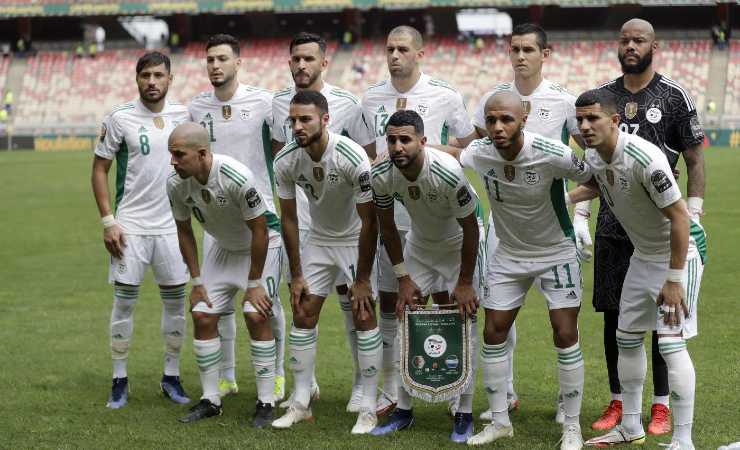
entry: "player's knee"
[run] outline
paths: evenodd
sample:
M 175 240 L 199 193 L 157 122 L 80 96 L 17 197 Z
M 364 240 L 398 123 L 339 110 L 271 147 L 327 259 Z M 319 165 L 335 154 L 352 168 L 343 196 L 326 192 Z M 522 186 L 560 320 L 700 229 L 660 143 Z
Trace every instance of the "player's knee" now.
M 136 299 L 125 299 L 116 297 L 113 302 L 112 315 L 113 320 L 121 320 L 126 319 L 133 316 L 134 311 L 136 303 Z
M 554 330 L 554 341 L 556 346 L 560 348 L 565 348 L 570 347 L 574 345 L 578 342 L 578 329 L 574 327 L 560 327 Z
M 315 328 L 318 321 L 318 315 L 315 315 L 309 312 L 305 312 L 301 315 L 297 316 L 299 315 L 294 316 L 293 320 L 296 327 L 304 329 L 310 329 Z
M 506 341 L 508 333 L 508 330 L 504 331 L 503 329 L 497 329 L 494 327 L 486 326 L 483 333 L 484 338 L 484 342 L 489 345 L 495 345 L 500 344 Z
M 387 313 L 395 312 L 397 297 L 397 293 L 386 292 L 381 291 L 379 292 L 380 308 L 381 312 L 389 312 Z

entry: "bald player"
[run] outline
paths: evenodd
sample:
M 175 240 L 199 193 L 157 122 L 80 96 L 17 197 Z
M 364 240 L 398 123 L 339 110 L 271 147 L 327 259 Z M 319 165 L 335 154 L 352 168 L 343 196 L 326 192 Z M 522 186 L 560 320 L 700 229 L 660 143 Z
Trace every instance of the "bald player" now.
M 533 282 L 546 298 L 558 361 L 560 391 L 563 395 L 565 414 L 560 450 L 582 449 L 583 441 L 579 421 L 584 379 L 584 363 L 580 347 L 577 322 L 582 292 L 580 266 L 577 257 L 572 226 L 563 195 L 565 178 L 586 183 L 591 177 L 590 172 L 566 144 L 524 130 L 527 118 L 520 97 L 514 93 L 504 91 L 493 94 L 485 106 L 485 126 L 489 138 L 477 139 L 463 150 L 447 148 L 448 152 L 456 156 L 464 167 L 475 170 L 482 178 L 490 201 L 495 231 L 499 244 L 487 260 L 488 295 L 482 302 L 485 312 L 484 342 L 481 352 L 484 379 L 493 421 L 478 434 L 468 439 L 468 445 L 483 445 L 501 438 L 513 436 L 513 428 L 508 416 L 506 384 L 509 364 L 507 336 Z
M 242 309 L 251 339 L 251 350 L 257 388 L 257 401 L 251 425 L 259 429 L 273 421 L 276 349 L 270 318 L 275 314 L 277 300 L 267 295 L 266 280 L 280 273 L 280 247 L 270 246 L 271 241 L 279 241 L 280 234 L 267 226 L 274 217 L 274 205 L 256 187 L 253 174 L 248 168 L 229 156 L 211 153 L 209 132 L 196 123 L 184 123 L 175 129 L 169 139 L 169 150 L 174 171 L 167 180 L 167 190 L 176 223 L 181 252 L 192 277 L 190 300 L 194 329 L 193 347 L 199 370 L 203 394 L 200 401 L 179 421 L 190 422 L 222 414 L 219 390 L 219 367 L 222 355 L 218 326 L 220 315 L 233 314 L 235 293 L 243 289 Z M 205 253 L 203 265 L 199 265 L 196 241 L 191 224 L 191 213 L 214 240 Z
M 666 156 L 671 169 L 675 171 L 680 155 L 685 160 L 687 171 L 687 202 L 691 218 L 692 237 L 701 241 L 704 231 L 700 224 L 705 186 L 703 151 L 704 135 L 692 97 L 679 83 L 656 72 L 653 66 L 653 54 L 660 49 L 651 23 L 641 19 L 631 19 L 621 27 L 618 46 L 618 58 L 624 75 L 600 87 L 615 97 L 620 120 L 619 125 L 620 131 L 636 135 L 659 147 Z M 619 382 L 617 324 L 620 312 L 620 297 L 634 247 L 623 227 L 601 196 L 595 235 L 594 287 L 593 304 L 597 312 L 604 312 L 604 346 L 612 401 L 598 420 L 591 427 L 598 430 L 609 430 L 619 423 L 623 415 L 621 386 Z M 671 431 L 668 373 L 666 363 L 659 350 L 658 338 L 654 331 L 652 338 L 653 395 L 650 421 L 647 428 L 647 434 L 660 435 Z M 590 207 L 578 204 L 576 215 L 590 216 Z M 703 254 L 697 272 L 700 281 L 705 258 Z

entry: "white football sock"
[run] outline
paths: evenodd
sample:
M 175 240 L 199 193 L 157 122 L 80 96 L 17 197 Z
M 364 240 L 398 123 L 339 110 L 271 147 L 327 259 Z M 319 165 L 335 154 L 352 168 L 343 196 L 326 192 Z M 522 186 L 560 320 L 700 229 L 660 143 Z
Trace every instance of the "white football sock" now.
M 274 404 L 275 374 L 276 350 L 276 343 L 274 339 L 267 341 L 251 341 L 251 351 L 252 363 L 255 371 L 255 375 L 257 391 L 257 397 L 259 401 L 265 404 Z
M 286 326 L 284 309 L 283 309 L 279 295 L 276 295 L 273 299 L 273 316 L 270 321 L 270 323 L 275 341 L 276 347 L 276 359 L 275 370 L 276 376 L 285 376 L 284 362 L 285 360 L 285 344 Z
M 236 380 L 235 373 L 235 351 L 236 323 L 235 314 L 233 313 L 226 315 L 221 315 L 218 322 L 218 329 L 221 343 L 222 359 L 220 366 L 220 377 L 232 382 Z
M 382 363 L 382 336 L 378 327 L 368 331 L 357 331 L 357 343 L 359 364 L 362 376 L 360 381 L 363 389 L 363 393 L 362 408 L 375 412 L 376 406 L 376 394 L 378 382 L 379 368 Z
M 354 324 L 352 312 L 352 305 L 347 295 L 337 294 L 342 312 L 344 317 L 346 337 L 352 354 L 354 367 L 354 374 L 353 385 L 359 385 L 361 382 L 360 367 L 358 359 L 358 342 L 357 331 Z
M 618 370 L 623 399 L 623 415 L 622 424 L 627 431 L 632 434 L 645 433 L 641 421 L 642 394 L 647 368 L 647 360 L 643 342 L 644 338 L 643 334 L 626 333 L 617 329 L 616 338 L 619 351 L 618 362 Z
M 222 356 L 220 338 L 213 338 L 215 339 L 203 340 L 194 339 L 193 346 L 196 361 L 199 368 L 199 372 L 203 393 L 201 398 L 210 400 L 214 405 L 220 405 L 221 403 L 218 386 L 219 378 L 219 367 Z
M 514 381 L 514 353 L 516 346 L 517 339 L 516 328 L 516 322 L 513 322 L 511 327 L 507 336 L 507 341 L 509 346 L 508 351 L 508 355 L 510 360 L 509 365 L 509 372 L 507 378 L 507 396 L 510 396 L 514 398 L 517 398 L 514 388 L 513 379 Z
M 668 381 L 673 402 L 672 414 L 674 427 L 673 438 L 687 445 L 692 444 L 692 429 L 695 395 L 695 370 L 691 359 L 686 347 L 686 341 L 681 337 L 659 337 L 659 350 L 666 363 L 668 371 Z
M 317 350 L 317 336 L 316 329 L 300 329 L 293 325 L 288 338 L 289 353 L 290 357 L 289 363 L 294 375 L 295 391 L 295 401 L 304 408 L 308 408 L 310 401 L 310 397 Z
M 396 356 L 395 343 L 396 345 L 397 324 L 396 317 L 394 312 L 387 313 L 380 311 L 380 327 L 382 334 L 383 347 L 382 356 L 383 378 L 383 390 L 390 395 L 395 396 L 398 388 L 396 376 L 399 372 L 399 362 Z
M 127 377 L 127 364 L 128 352 L 133 332 L 133 316 L 136 302 L 139 295 L 139 286 L 130 286 L 114 285 L 114 296 L 110 324 L 110 343 L 113 368 L 113 378 L 122 378 Z
M 180 355 L 184 340 L 186 327 L 185 312 L 185 301 L 186 297 L 185 286 L 167 288 L 160 288 L 160 296 L 163 304 L 163 308 L 161 322 L 161 332 L 165 341 L 164 374 L 170 376 L 179 376 L 180 372 L 179 369 Z
M 669 407 L 669 397 L 668 395 L 662 396 L 658 396 L 654 395 L 652 403 L 653 405 L 658 404 L 665 405 L 663 406 Z
M 556 348 L 558 358 L 559 380 L 560 392 L 562 393 L 563 405 L 565 412 L 565 420 L 564 424 L 579 424 L 579 419 L 582 401 L 584 381 L 584 365 L 583 356 L 578 342 L 567 348 Z
M 481 350 L 481 361 L 484 379 L 484 384 L 488 399 L 489 406 L 493 414 L 493 421 L 504 426 L 512 426 L 508 414 L 508 410 L 506 390 L 509 360 L 507 341 L 499 344 L 489 344 L 483 343 Z

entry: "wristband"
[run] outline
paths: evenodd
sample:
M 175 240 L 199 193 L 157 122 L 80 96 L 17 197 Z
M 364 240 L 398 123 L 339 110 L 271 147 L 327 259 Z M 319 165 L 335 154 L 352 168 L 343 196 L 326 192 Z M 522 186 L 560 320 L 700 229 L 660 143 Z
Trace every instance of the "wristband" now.
M 191 278 L 191 282 L 192 286 L 202 286 L 203 284 L 202 280 L 201 280 L 200 276 L 199 276 Z
M 572 202 L 570 196 L 568 192 L 565 192 L 564 194 L 565 202 L 566 206 L 568 206 L 572 205 Z
M 261 287 L 262 285 L 260 280 L 248 280 L 247 287 L 247 289 L 258 288 L 256 287 Z
M 104 228 L 108 228 L 113 226 L 117 224 L 117 222 L 114 216 L 109 214 L 110 215 L 104 216 L 106 217 L 101 218 L 101 222 Z
M 667 276 L 666 281 L 673 282 L 681 283 L 682 282 L 683 274 L 683 270 L 681 269 L 669 269 L 668 272 Z
M 582 216 L 587 219 L 591 217 L 591 204 L 590 200 L 580 202 L 576 203 L 574 211 L 574 215 Z
M 703 198 L 699 197 L 689 197 L 687 200 L 687 204 L 689 212 L 693 215 L 701 215 L 703 211 Z
M 393 271 L 396 277 L 397 278 L 401 278 L 409 275 L 409 274 L 405 266 L 404 262 L 399 263 L 393 266 Z

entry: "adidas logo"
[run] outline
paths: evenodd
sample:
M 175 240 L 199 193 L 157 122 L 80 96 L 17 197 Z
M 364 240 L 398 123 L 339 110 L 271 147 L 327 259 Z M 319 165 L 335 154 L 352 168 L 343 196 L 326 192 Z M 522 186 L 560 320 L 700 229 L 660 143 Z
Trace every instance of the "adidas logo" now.
M 377 112 L 380 113 L 382 113 L 386 112 L 386 111 L 383 105 L 382 105 L 378 108 Z
M 566 295 L 566 299 L 573 300 L 574 300 L 578 298 L 576 293 L 572 290 Z
M 581 394 L 580 393 L 578 390 L 574 390 L 574 391 L 564 394 L 566 398 L 572 399 L 577 397 Z
M 209 113 L 207 113 L 204 117 L 204 119 L 209 120 L 213 119 L 212 118 L 211 114 Z
M 670 396 L 671 400 L 681 400 L 681 396 L 677 393 L 675 391 L 671 391 Z
M 367 377 L 371 377 L 377 374 L 377 368 L 374 366 L 370 366 L 370 367 L 362 371 L 363 376 Z
M 291 364 L 297 364 L 300 362 L 294 357 L 290 357 L 289 362 Z
M 493 394 L 497 391 L 496 390 L 490 387 L 486 386 L 485 389 L 488 394 Z
M 304 182 L 308 180 L 303 176 L 305 175 L 301 174 L 300 174 L 298 178 L 298 181 L 304 181 Z
M 189 196 L 185 201 L 186 204 L 193 204 L 194 202 L 194 200 Z
M 258 376 L 262 376 L 268 373 L 269 371 L 269 369 L 265 367 L 264 367 L 257 371 L 256 375 Z

